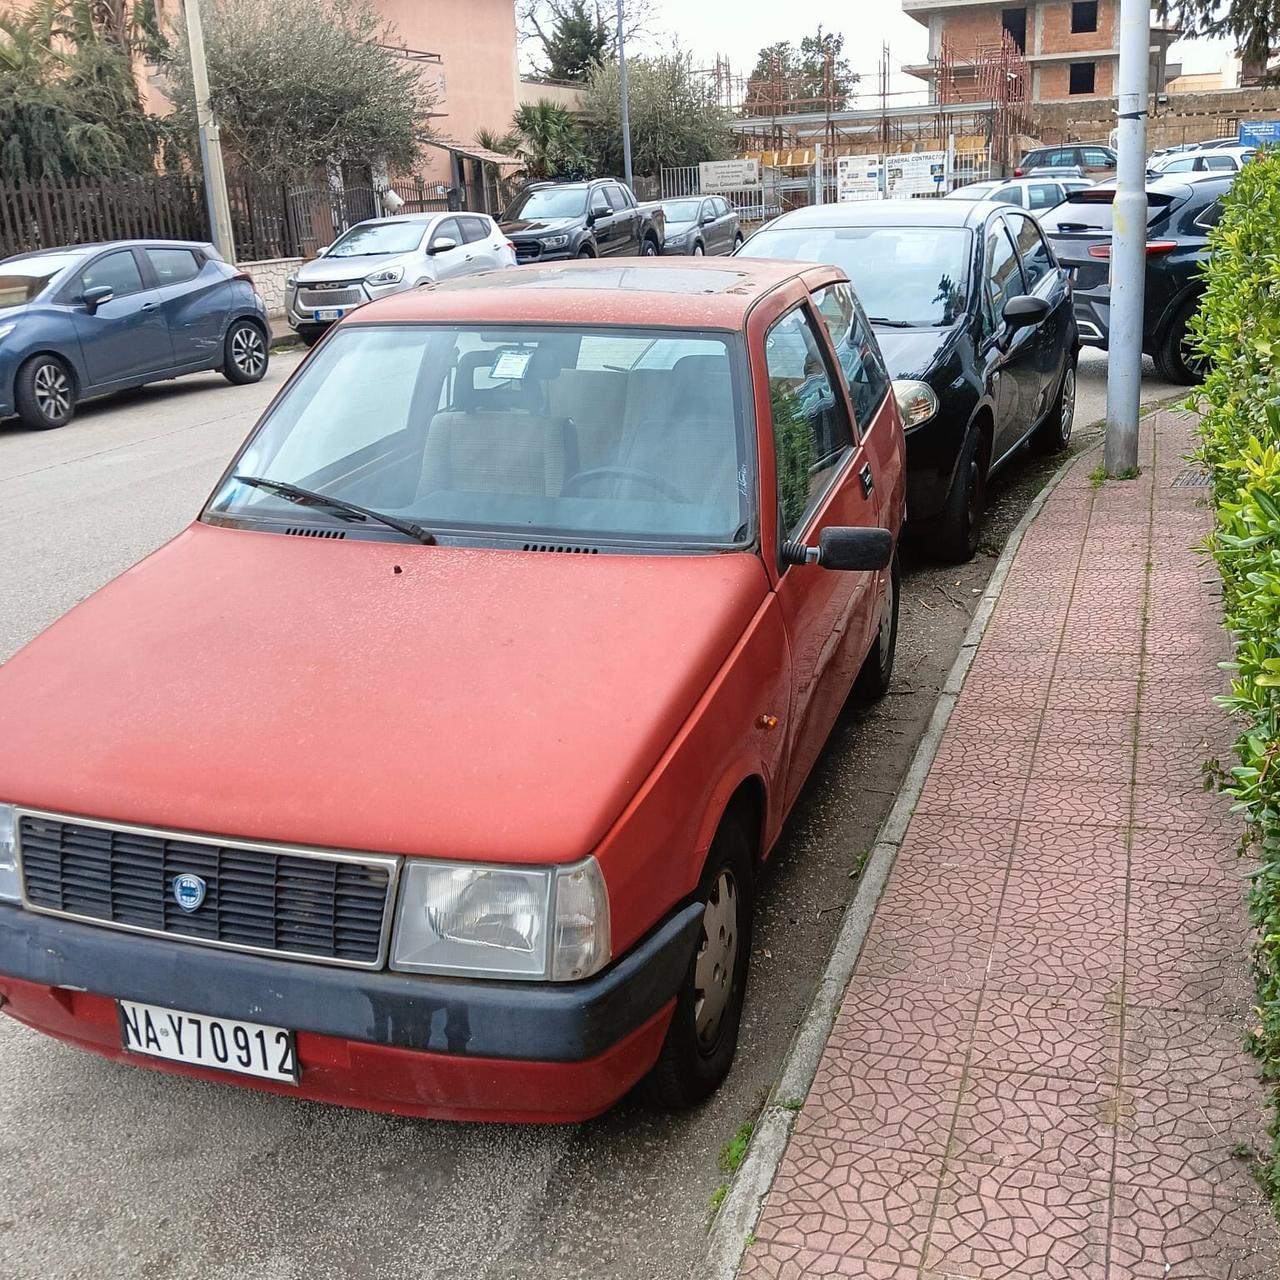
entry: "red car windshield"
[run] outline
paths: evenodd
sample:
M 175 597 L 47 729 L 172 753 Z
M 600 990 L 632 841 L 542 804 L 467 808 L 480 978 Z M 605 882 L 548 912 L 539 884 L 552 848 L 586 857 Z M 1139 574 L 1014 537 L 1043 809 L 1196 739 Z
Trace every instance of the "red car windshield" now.
M 720 546 L 744 541 L 751 522 L 751 474 L 737 374 L 739 341 L 732 335 L 688 334 L 620 328 L 596 329 L 354 325 L 335 332 L 315 353 L 252 437 L 209 506 L 209 512 L 297 523 L 300 518 L 335 519 L 320 506 L 300 507 L 277 491 L 245 485 L 233 477 L 248 475 L 293 485 L 415 523 L 437 534 L 485 534 L 505 537 Z

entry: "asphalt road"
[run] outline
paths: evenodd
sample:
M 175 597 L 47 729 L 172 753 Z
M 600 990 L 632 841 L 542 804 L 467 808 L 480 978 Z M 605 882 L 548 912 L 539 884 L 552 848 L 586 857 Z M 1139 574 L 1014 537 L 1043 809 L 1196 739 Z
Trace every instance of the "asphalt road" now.
M 224 1280 L 254 1275 L 280 1280 L 368 1277 L 412 1280 L 684 1280 L 700 1256 L 721 1150 L 764 1101 L 834 936 L 861 851 L 868 848 L 899 784 L 999 548 L 1056 463 L 1018 458 L 993 485 L 984 548 L 971 564 L 958 568 L 908 564 L 895 687 L 874 711 L 844 715 L 792 818 L 762 892 L 742 1044 L 731 1080 L 701 1112 L 676 1118 L 653 1115 L 630 1101 L 588 1125 L 543 1129 L 439 1124 L 367 1115 L 109 1064 L 0 1018 L 0 1275 L 3 1279 Z M 214 374 L 154 387 L 82 411 L 69 427 L 44 435 L 0 426 L 0 657 L 5 658 L 61 613 L 179 530 L 191 518 L 255 416 L 300 357 L 278 355 L 263 385 L 233 389 Z M 1088 352 L 1082 362 L 1078 426 L 1101 417 L 1105 400 L 1105 360 Z M 1152 380 L 1144 394 L 1158 399 L 1177 391 Z

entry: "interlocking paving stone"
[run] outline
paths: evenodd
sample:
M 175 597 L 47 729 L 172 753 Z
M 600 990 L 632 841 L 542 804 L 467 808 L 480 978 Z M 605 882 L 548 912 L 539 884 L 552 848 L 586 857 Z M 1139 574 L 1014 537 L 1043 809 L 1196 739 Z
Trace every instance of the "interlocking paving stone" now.
M 1137 481 L 1089 486 L 1090 457 L 1079 459 L 1023 539 L 907 831 L 741 1274 L 756 1280 L 857 1276 L 880 1280 L 1280 1280 L 1280 1235 L 1241 1155 L 1266 1148 L 1268 1109 L 1242 1038 L 1252 999 L 1239 827 L 1220 796 L 1203 790 L 1205 761 L 1229 762 L 1233 725 L 1212 699 L 1229 684 L 1217 665 L 1228 652 L 1212 570 L 1192 551 L 1211 518 L 1198 490 L 1172 487 L 1191 445 L 1190 417 L 1165 411 L 1142 420 L 1143 473 Z

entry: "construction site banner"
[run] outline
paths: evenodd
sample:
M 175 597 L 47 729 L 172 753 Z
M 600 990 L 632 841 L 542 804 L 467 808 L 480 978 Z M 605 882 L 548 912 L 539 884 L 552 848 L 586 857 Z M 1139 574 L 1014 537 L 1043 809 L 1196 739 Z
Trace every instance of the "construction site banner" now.
M 879 156 L 841 156 L 836 158 L 837 202 L 883 199 L 882 184 L 882 164 Z
M 948 154 L 944 151 L 928 151 L 887 156 L 885 160 L 886 175 L 885 188 L 889 197 L 941 194 L 947 190 Z

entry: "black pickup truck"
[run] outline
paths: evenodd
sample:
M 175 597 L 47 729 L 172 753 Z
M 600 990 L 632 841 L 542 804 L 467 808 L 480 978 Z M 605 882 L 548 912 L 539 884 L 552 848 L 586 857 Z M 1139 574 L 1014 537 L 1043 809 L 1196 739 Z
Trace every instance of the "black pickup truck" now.
M 513 245 L 519 263 L 607 256 L 657 256 L 662 250 L 665 237 L 664 217 L 661 208 L 639 207 L 630 189 L 615 179 L 599 179 L 583 182 L 530 184 L 521 191 L 501 219 L 500 226 Z

